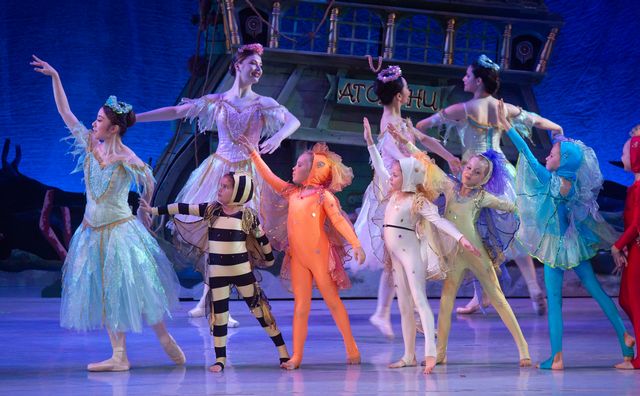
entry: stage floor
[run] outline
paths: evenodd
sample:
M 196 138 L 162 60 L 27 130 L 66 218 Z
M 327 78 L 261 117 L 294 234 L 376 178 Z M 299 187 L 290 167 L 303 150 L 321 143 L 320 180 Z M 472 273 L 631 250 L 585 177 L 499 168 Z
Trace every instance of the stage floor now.
M 106 332 L 75 333 L 61 329 L 58 324 L 59 300 L 51 299 L 2 297 L 0 301 L 0 395 L 48 394 L 55 395 L 192 395 L 226 394 L 241 395 L 266 394 L 334 395 L 413 394 L 417 393 L 517 395 L 530 393 L 551 394 L 637 395 L 640 388 L 640 372 L 614 370 L 611 366 L 621 360 L 621 353 L 612 328 L 593 300 L 588 298 L 564 299 L 565 320 L 564 347 L 566 371 L 556 372 L 517 367 L 518 356 L 516 346 L 495 311 L 453 319 L 447 365 L 436 367 L 433 374 L 424 376 L 419 368 L 388 369 L 387 364 L 399 358 L 403 351 L 397 307 L 394 302 L 393 320 L 396 338 L 388 341 L 367 320 L 376 305 L 374 300 L 345 300 L 364 364 L 358 366 L 347 366 L 341 337 L 322 301 L 313 301 L 311 323 L 302 369 L 289 372 L 278 368 L 275 348 L 242 302 L 232 301 L 231 314 L 241 322 L 241 327 L 229 330 L 227 369 L 220 375 L 205 370 L 214 360 L 211 339 L 205 318 L 189 319 L 186 312 L 194 302 L 183 302 L 167 325 L 187 356 L 187 367 L 175 367 L 167 358 L 150 328 L 128 336 L 128 354 L 132 367 L 129 373 L 89 373 L 84 369 L 87 363 L 106 359 L 111 353 Z M 546 319 L 533 313 L 528 299 L 510 299 L 527 340 L 534 363 L 546 359 L 550 352 Z M 273 309 L 291 352 L 292 301 L 273 301 Z M 418 350 L 423 352 L 423 341 L 420 335 Z M 436 312 L 438 302 L 435 298 L 431 303 Z

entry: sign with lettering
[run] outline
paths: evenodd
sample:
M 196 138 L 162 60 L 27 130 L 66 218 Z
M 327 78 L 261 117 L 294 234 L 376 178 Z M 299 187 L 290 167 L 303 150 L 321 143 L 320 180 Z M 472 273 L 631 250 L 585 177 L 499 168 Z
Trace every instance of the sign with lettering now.
M 437 87 L 409 84 L 410 96 L 410 101 L 408 105 L 403 106 L 403 110 L 419 112 L 434 113 L 446 107 L 448 96 L 456 86 L 447 86 Z M 373 90 L 373 81 L 342 78 L 339 78 L 337 86 L 336 99 L 336 103 L 341 104 L 359 106 L 376 107 L 380 106 L 378 99 Z

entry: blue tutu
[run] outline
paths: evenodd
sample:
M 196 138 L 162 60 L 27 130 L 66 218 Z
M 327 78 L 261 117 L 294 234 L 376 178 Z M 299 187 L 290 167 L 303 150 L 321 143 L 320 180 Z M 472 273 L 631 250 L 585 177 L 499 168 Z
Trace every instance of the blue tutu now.
M 137 186 L 139 191 L 152 191 L 153 178 L 149 167 L 121 161 L 103 166 L 91 152 L 91 139 L 86 128 L 80 124 L 72 129 L 74 153 L 80 155 L 77 170 L 83 169 L 87 200 L 83 223 L 74 233 L 63 268 L 60 321 L 62 327 L 84 331 L 104 327 L 115 332 L 142 331 L 143 320 L 152 325 L 160 322 L 178 300 L 179 283 L 172 265 L 153 237 L 140 221 L 134 217 L 127 201 L 128 193 L 133 183 Z

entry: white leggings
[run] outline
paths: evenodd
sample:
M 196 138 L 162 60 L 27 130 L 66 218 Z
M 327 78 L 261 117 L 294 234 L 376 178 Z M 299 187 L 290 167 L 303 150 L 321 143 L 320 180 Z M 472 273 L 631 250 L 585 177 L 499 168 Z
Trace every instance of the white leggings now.
M 426 293 L 426 266 L 421 260 L 419 242 L 414 233 L 398 229 L 385 229 L 385 241 L 392 241 L 386 244 L 391 258 L 394 282 L 400 310 L 403 337 L 405 349 L 403 360 L 410 363 L 415 357 L 416 331 L 416 325 L 414 317 L 414 310 L 418 311 L 425 335 L 425 356 L 436 357 L 436 351 L 434 317 L 429 305 Z

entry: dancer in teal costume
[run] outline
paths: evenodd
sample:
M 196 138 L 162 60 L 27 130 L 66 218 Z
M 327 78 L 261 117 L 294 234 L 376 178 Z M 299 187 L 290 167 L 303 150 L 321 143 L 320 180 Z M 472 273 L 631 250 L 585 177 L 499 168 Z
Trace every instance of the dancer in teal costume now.
M 544 264 L 545 283 L 548 301 L 548 319 L 552 353 L 550 358 L 539 364 L 540 369 L 563 370 L 562 339 L 563 328 L 562 311 L 562 284 L 565 271 L 571 269 L 575 271 L 585 288 L 597 302 L 614 327 L 624 357 L 634 357 L 632 338 L 628 335 L 616 306 L 597 281 L 589 260 L 601 249 L 608 249 L 616 239 L 617 234 L 605 221 L 599 213 L 596 198 L 603 182 L 595 152 L 581 142 L 569 140 L 560 135 L 546 160 L 546 168 L 538 162 L 525 142 L 506 119 L 504 105 L 500 105 L 499 117 L 501 125 L 520 153 L 517 167 L 516 182 L 517 205 L 521 221 L 517 236 L 530 255 Z
M 126 351 L 126 331 L 141 332 L 143 320 L 152 326 L 164 350 L 176 364 L 185 364 L 185 356 L 164 325 L 163 318 L 178 300 L 178 280 L 171 264 L 149 231 L 150 217 L 141 215 L 138 219 L 133 215 L 127 201 L 129 191 L 133 182 L 145 198 L 150 200 L 155 184 L 151 169 L 138 158 L 133 151 L 123 144 L 121 138 L 129 127 L 136 122 L 131 106 L 111 96 L 99 110 L 91 129 L 87 129 L 72 113 L 58 73 L 47 63 L 34 56 L 31 63 L 35 71 L 51 77 L 56 105 L 59 113 L 71 133 L 72 152 L 79 157 L 75 171 L 83 171 L 87 202 L 82 223 L 74 233 L 63 268 L 60 322 L 62 327 L 83 331 L 106 327 L 112 346 L 112 357 L 104 361 L 87 365 L 88 371 L 127 371 L 130 367 Z

